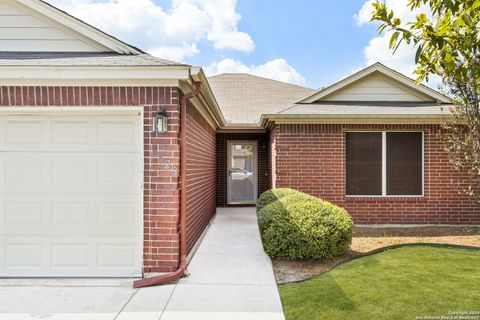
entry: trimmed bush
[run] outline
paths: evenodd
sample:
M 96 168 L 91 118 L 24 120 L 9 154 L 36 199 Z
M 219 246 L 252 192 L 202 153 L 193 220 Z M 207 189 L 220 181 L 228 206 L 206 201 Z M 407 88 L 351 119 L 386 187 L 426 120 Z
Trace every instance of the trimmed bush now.
M 272 257 L 280 257 L 293 260 L 298 259 L 310 259 L 329 258 L 346 253 L 349 249 L 351 243 L 353 223 L 349 214 L 342 208 L 304 193 L 294 192 L 264 206 L 258 214 L 259 226 L 265 252 Z
M 256 207 L 257 213 L 261 211 L 265 206 L 284 197 L 285 196 L 290 195 L 295 193 L 299 193 L 301 192 L 290 188 L 277 188 L 275 189 L 271 189 L 266 191 L 261 194 L 256 203 Z

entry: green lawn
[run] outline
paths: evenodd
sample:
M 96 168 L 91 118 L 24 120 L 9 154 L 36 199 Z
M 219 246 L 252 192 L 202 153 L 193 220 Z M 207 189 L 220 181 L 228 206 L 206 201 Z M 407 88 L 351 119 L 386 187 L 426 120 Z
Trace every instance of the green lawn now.
M 412 246 L 399 248 L 348 262 L 326 273 L 301 283 L 284 285 L 279 287 L 285 314 L 287 320 L 300 319 L 310 320 L 317 319 L 390 319 L 413 319 L 425 316 L 447 316 L 450 311 L 480 311 L 480 251 L 454 248 L 443 248 L 424 246 Z

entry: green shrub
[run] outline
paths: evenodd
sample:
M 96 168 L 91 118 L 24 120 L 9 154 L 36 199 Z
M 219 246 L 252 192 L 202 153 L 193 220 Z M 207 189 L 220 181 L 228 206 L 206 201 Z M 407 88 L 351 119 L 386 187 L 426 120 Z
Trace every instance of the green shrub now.
M 353 223 L 347 211 L 328 202 L 300 192 L 296 192 L 285 196 L 263 207 L 258 214 L 259 226 L 265 252 L 272 257 L 281 257 L 289 259 L 308 259 L 329 258 L 346 253 L 349 249 L 351 243 Z
M 290 188 L 275 188 L 277 189 L 272 189 L 268 190 L 261 194 L 256 203 L 256 207 L 257 213 L 261 211 L 265 206 L 275 201 L 284 197 L 285 196 L 290 195 L 294 193 L 299 193 L 301 192 Z

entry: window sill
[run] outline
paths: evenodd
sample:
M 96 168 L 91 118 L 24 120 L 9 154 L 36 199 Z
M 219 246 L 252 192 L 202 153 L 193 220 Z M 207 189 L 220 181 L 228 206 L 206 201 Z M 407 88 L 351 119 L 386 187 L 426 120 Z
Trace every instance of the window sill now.
M 352 196 L 346 195 L 344 199 L 348 202 L 354 202 L 359 201 L 366 202 L 370 201 L 375 202 L 381 201 L 382 202 L 396 201 L 411 202 L 416 202 L 425 201 L 426 199 L 425 195 L 411 196 L 405 195 L 407 196 L 401 196 L 397 195 L 393 196 Z

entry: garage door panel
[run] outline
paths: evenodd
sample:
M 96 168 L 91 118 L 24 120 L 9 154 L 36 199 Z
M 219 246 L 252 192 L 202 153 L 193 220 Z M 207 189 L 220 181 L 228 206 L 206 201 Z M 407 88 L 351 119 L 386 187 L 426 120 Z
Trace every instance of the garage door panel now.
M 135 247 L 131 245 L 125 244 L 99 244 L 97 247 L 97 267 L 101 269 L 108 269 L 120 267 L 131 268 L 135 266 Z
M 53 236 L 46 236 L 41 243 L 36 242 L 30 235 L 25 236 L 8 236 L 4 238 L 4 244 L 0 249 L 0 264 L 1 276 L 16 276 L 21 277 L 34 275 L 38 276 L 92 276 L 92 273 L 96 276 L 116 277 L 120 276 L 135 277 L 141 276 L 141 266 L 142 252 L 138 247 L 122 237 L 98 237 L 94 239 L 75 236 L 68 236 L 63 239 Z
M 5 267 L 10 269 L 15 268 L 42 268 L 45 264 L 44 249 L 42 245 L 37 243 L 22 243 L 10 242 L 9 243 L 7 239 L 4 249 L 5 254 L 4 257 Z
M 138 123 L 135 121 L 123 119 L 110 120 L 98 121 L 97 124 L 98 131 L 97 140 L 98 144 L 105 145 L 109 145 L 113 144 L 119 146 L 136 146 L 136 142 L 138 127 Z
M 123 153 L 108 154 L 102 153 L 21 153 L 21 157 L 16 153 L 0 153 L 3 164 L 4 177 L 0 192 L 19 193 L 89 193 L 138 193 L 141 189 L 141 178 L 142 167 L 139 154 Z
M 91 263 L 91 249 L 89 245 L 73 244 L 52 244 L 52 269 L 59 268 L 87 268 Z
M 140 203 L 140 193 L 133 198 L 122 195 L 82 195 L 48 194 L 27 194 L 23 195 L 13 194 L 5 194 L 0 201 L 0 233 L 5 234 L 31 234 L 40 235 L 44 234 L 73 235 L 82 234 L 89 236 L 108 234 L 128 236 L 142 234 L 142 229 L 141 219 L 138 218 Z
M 44 212 L 44 203 L 37 201 L 14 201 L 10 202 L 5 202 L 5 216 L 4 218 L 5 226 L 10 226 L 14 225 L 21 226 L 36 226 L 43 225 L 45 221 Z
M 101 152 L 141 152 L 141 145 L 137 142 L 143 131 L 143 126 L 138 117 L 126 116 L 110 116 L 106 117 L 84 116 L 62 116 L 48 117 L 36 115 L 27 115 L 25 116 L 2 116 L 0 135 L 0 150 L 21 152 L 26 151 L 71 152 L 85 151 L 90 152 L 94 151 Z
M 0 115 L 0 276 L 114 277 L 141 277 L 143 248 L 142 198 L 143 174 L 142 146 L 143 142 L 143 120 L 137 115 L 106 116 L 92 115 L 63 115 L 36 114 L 19 116 L 9 115 Z
M 91 135 L 92 133 L 89 125 L 91 121 L 85 120 L 78 120 L 66 119 L 64 120 L 52 120 L 51 134 L 52 136 L 51 143 L 58 148 L 66 147 L 68 148 L 74 145 L 88 145 L 91 141 Z
M 6 120 L 4 126 L 4 143 L 7 145 L 23 145 L 23 147 L 26 145 L 39 144 L 43 144 L 48 126 L 47 120 L 39 118 L 33 119 L 29 117 L 14 117 L 16 118 Z

